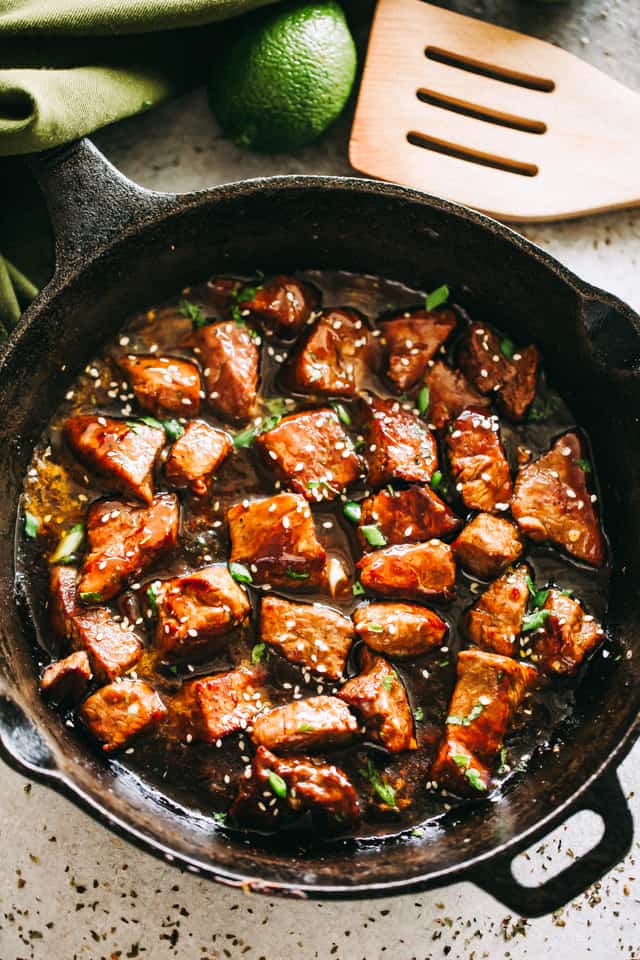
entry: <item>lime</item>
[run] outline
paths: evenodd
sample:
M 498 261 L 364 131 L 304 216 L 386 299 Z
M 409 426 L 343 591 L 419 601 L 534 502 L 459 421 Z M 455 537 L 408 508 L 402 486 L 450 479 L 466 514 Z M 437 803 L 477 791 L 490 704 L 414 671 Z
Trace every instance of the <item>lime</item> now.
M 296 150 L 317 138 L 340 114 L 350 94 L 357 66 L 355 46 L 341 7 L 333 0 L 316 0 L 310 3 L 298 3 L 279 6 L 241 20 L 237 31 L 222 55 L 209 83 L 210 105 L 225 135 L 241 145 L 265 152 L 287 152 Z

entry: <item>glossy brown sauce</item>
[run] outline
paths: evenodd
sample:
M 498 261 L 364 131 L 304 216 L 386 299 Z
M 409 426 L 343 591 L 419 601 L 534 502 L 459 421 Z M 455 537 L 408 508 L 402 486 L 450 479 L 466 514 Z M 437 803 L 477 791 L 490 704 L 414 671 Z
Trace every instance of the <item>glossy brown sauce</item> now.
M 66 654 L 53 639 L 47 616 L 48 564 L 44 556 L 71 525 L 84 520 L 89 503 L 105 494 L 105 488 L 71 458 L 61 442 L 61 424 L 71 414 L 87 412 L 134 418 L 142 413 L 109 357 L 120 352 L 157 352 L 190 357 L 191 320 L 179 314 L 178 299 L 130 319 L 119 335 L 74 383 L 35 452 L 24 486 L 24 507 L 38 518 L 44 536 L 35 543 L 19 535 L 17 552 L 18 572 L 26 591 L 41 650 L 41 663 Z M 442 648 L 412 660 L 393 660 L 405 684 L 414 713 L 420 707 L 424 718 L 415 724 L 419 750 L 390 757 L 369 742 L 325 754 L 353 780 L 364 815 L 357 836 L 368 837 L 396 834 L 441 816 L 460 801 L 428 787 L 430 764 L 440 738 L 455 677 L 456 653 L 466 643 L 460 627 L 462 615 L 484 587 L 458 569 L 454 602 L 429 604 L 448 622 L 449 630 Z M 141 738 L 109 763 L 122 764 L 180 804 L 204 814 L 227 810 L 253 751 L 249 735 L 230 735 L 219 746 L 184 741 L 178 710 L 169 710 L 167 720 L 151 735 Z M 138 598 L 150 581 L 228 559 L 227 508 L 243 498 L 274 493 L 274 483 L 255 449 L 238 449 L 222 465 L 209 497 L 199 501 L 182 493 L 181 549 L 167 561 L 142 574 L 140 592 L 130 588 L 117 602 L 117 609 L 133 620 L 142 614 Z M 506 762 L 494 778 L 496 792 L 524 765 L 535 749 L 550 748 L 554 726 L 571 714 L 575 682 L 554 683 L 528 695 L 506 740 Z M 422 304 L 425 293 L 377 278 L 338 272 L 307 272 L 299 275 L 320 288 L 323 306 L 351 306 L 368 316 L 372 326 L 383 313 Z M 145 652 L 134 670 L 138 677 L 149 680 L 170 707 L 184 680 L 227 669 L 249 659 L 256 637 L 252 628 L 237 630 L 223 639 L 221 652 L 202 661 L 172 665 L 160 661 L 153 648 L 153 628 L 148 627 Z M 607 603 L 609 567 L 596 570 L 572 561 L 551 547 L 529 545 L 524 558 L 533 566 L 538 588 L 549 582 L 572 589 L 590 613 L 602 619 Z M 515 426 L 501 417 L 502 439 L 515 475 L 517 447 L 525 446 L 537 454 L 546 452 L 556 436 L 578 425 L 558 394 L 548 389 L 542 375 L 534 407 L 546 416 Z M 343 516 L 341 500 L 312 505 L 318 537 L 330 556 L 337 556 L 352 574 L 360 552 L 354 526 Z M 303 696 L 333 692 L 338 685 L 304 680 L 304 671 L 273 653 L 269 655 L 268 693 L 273 705 L 289 701 L 296 686 Z M 262 339 L 260 396 L 266 404 L 283 396 L 282 367 L 292 343 Z M 400 813 L 384 812 L 361 771 L 375 749 L 384 777 L 396 788 Z M 278 594 L 293 599 L 323 601 L 350 614 L 363 598 L 277 589 Z M 212 314 L 205 283 L 182 293 Z M 372 374 L 365 388 L 378 395 L 391 396 L 385 384 Z M 466 512 L 449 481 L 447 501 L 461 517 Z M 306 396 L 289 394 L 295 402 L 290 411 L 318 406 Z M 199 417 L 225 429 L 230 427 L 203 408 Z M 350 656 L 348 675 L 357 673 L 356 644 Z M 250 588 L 254 623 L 260 589 Z M 154 481 L 157 492 L 168 488 L 159 470 Z M 446 456 L 440 447 L 440 465 L 447 481 Z M 455 347 L 455 335 L 445 352 L 451 360 Z M 591 474 L 590 484 L 597 493 L 596 475 Z M 357 485 L 348 494 L 358 500 Z

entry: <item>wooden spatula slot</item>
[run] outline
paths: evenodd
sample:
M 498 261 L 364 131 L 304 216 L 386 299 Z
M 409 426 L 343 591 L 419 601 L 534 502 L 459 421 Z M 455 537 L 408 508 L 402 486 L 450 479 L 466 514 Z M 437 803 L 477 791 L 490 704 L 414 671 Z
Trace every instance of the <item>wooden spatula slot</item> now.
M 426 46 L 425 53 L 427 59 L 481 76 L 529 89 L 547 93 L 554 92 L 555 84 L 553 80 L 487 63 L 459 53 L 433 46 Z
M 551 44 L 420 0 L 378 0 L 348 153 L 354 168 L 367 174 L 418 188 L 515 222 L 552 220 L 640 205 L 640 97 L 585 62 Z
M 407 141 L 414 146 L 420 147 L 431 151 L 510 173 L 531 177 L 536 177 L 539 171 L 537 166 L 508 158 L 469 149 L 461 145 L 442 140 L 411 130 L 407 135 Z
M 462 115 L 533 134 L 544 134 L 548 128 L 544 122 L 499 111 L 474 103 L 423 88 L 418 88 L 417 95 L 419 100 L 430 105 L 446 109 Z

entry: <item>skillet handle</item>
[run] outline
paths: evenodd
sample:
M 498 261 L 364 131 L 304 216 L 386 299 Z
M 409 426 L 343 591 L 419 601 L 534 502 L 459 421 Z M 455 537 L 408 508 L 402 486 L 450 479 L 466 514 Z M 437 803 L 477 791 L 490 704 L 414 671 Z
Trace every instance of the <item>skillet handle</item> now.
M 556 911 L 578 896 L 620 862 L 629 851 L 633 840 L 633 819 L 615 769 L 604 773 L 570 812 L 569 817 L 583 809 L 590 810 L 600 815 L 604 823 L 604 833 L 600 840 L 588 853 L 576 859 L 558 874 L 539 886 L 528 887 L 519 883 L 513 875 L 512 868 L 514 853 L 492 859 L 489 865 L 478 868 L 469 879 L 519 915 L 525 917 L 539 917 Z M 542 836 L 526 839 L 516 854 L 530 847 L 533 842 L 539 842 Z
M 36 728 L 27 717 L 24 711 L 12 697 L 0 691 L 0 757 L 18 772 L 25 776 L 46 781 L 58 778 L 59 773 L 53 753 Z
M 84 138 L 65 146 L 29 156 L 28 163 L 45 197 L 54 232 L 56 271 L 53 277 L 65 277 L 129 228 L 139 225 L 146 220 L 153 220 L 175 208 L 177 204 L 176 195 L 151 191 L 141 187 L 121 174 L 88 139 Z

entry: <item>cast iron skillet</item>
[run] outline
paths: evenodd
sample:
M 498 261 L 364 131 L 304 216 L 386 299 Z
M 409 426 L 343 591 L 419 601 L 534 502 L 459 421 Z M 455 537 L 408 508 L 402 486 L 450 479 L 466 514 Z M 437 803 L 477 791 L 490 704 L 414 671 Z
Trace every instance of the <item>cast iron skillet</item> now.
M 0 741 L 2 756 L 20 771 L 65 793 L 100 820 L 148 849 L 224 883 L 264 892 L 330 898 L 388 895 L 470 879 L 522 915 L 539 916 L 574 898 L 626 855 L 633 837 L 632 819 L 614 771 L 636 736 L 640 697 L 640 318 L 620 301 L 583 283 L 546 254 L 499 224 L 456 205 L 394 185 L 352 179 L 288 176 L 241 182 L 186 196 L 149 193 L 122 177 L 86 140 L 36 159 L 34 168 L 48 200 L 56 237 L 56 272 L 0 354 Z M 614 567 L 608 627 L 614 638 L 614 655 L 595 658 L 579 691 L 573 721 L 560 732 L 565 744 L 560 754 L 546 752 L 498 804 L 484 801 L 419 838 L 366 846 L 340 842 L 305 851 L 234 839 L 155 792 L 115 762 L 105 762 L 40 699 L 33 655 L 34 636 L 14 574 L 13 539 L 21 480 L 34 445 L 72 378 L 131 313 L 217 271 L 250 273 L 258 266 L 266 272 L 316 267 L 377 274 L 428 290 L 446 281 L 463 292 L 463 303 L 477 317 L 486 317 L 518 341 L 534 340 L 542 349 L 548 374 L 590 436 L 601 483 L 605 525 L 612 542 Z M 512 857 L 583 807 L 598 812 L 605 821 L 604 835 L 594 849 L 539 888 L 516 884 L 511 871 Z

